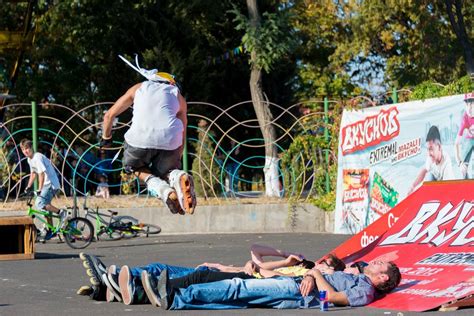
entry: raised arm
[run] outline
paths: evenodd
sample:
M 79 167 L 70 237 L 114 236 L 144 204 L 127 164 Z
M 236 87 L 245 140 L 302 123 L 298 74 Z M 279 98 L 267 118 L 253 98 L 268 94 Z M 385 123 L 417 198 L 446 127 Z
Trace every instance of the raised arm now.
M 183 125 L 183 144 L 181 147 L 181 155 L 182 155 L 184 148 L 184 144 L 186 141 L 187 120 L 187 104 L 185 98 L 180 94 L 178 94 L 179 106 L 179 110 L 177 113 L 176 117 L 182 121 Z
M 303 259 L 305 257 L 301 255 L 294 253 L 289 253 L 285 251 L 268 246 L 253 244 L 251 247 L 251 253 L 252 261 L 256 263 L 256 264 L 260 266 L 264 261 L 263 257 L 267 256 L 271 256 L 280 257 L 286 258 L 291 254 L 297 255 Z
M 141 83 L 139 83 L 128 89 L 126 93 L 119 98 L 109 110 L 105 113 L 103 121 L 103 139 L 109 139 L 113 136 L 111 135 L 113 122 L 116 116 L 120 115 L 122 113 L 129 107 L 133 104 L 135 93 L 141 86 Z

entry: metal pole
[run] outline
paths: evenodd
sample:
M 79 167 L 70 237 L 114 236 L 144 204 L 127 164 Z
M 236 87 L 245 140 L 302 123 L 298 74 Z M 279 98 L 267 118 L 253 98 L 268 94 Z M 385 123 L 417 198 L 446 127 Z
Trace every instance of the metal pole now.
M 324 125 L 325 123 L 324 131 L 324 135 L 326 143 L 329 143 L 329 134 L 328 127 L 329 121 L 328 117 L 329 105 L 328 98 L 324 96 Z M 329 149 L 326 149 L 325 152 L 326 172 L 325 187 L 326 185 L 326 193 L 329 193 L 330 189 L 329 168 Z
M 34 152 L 37 152 L 38 148 L 38 140 L 37 131 L 38 133 L 37 126 L 37 111 L 36 102 L 32 101 L 31 103 L 32 111 L 32 136 L 33 148 Z M 38 188 L 38 184 L 36 180 L 34 184 L 34 188 L 35 192 Z
M 394 87 L 392 90 L 392 99 L 394 104 L 398 103 L 398 95 L 397 88 Z
M 183 151 L 183 155 L 182 159 L 183 169 L 185 172 L 188 172 L 188 155 L 187 140 L 187 136 L 183 141 L 183 147 L 184 145 Z

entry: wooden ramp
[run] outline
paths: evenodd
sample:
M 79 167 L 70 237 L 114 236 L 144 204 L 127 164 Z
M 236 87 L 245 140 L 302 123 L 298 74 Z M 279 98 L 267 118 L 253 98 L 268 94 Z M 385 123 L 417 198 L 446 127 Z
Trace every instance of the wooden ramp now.
M 27 216 L 13 216 L 9 217 L 0 217 L 0 260 L 15 260 L 34 259 L 35 251 L 36 228 L 35 228 L 32 217 Z

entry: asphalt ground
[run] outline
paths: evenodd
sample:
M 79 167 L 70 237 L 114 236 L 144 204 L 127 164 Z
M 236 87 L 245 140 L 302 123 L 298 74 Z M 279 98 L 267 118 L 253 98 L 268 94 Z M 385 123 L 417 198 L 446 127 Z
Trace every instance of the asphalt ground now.
M 143 237 L 111 242 L 103 241 L 94 243 L 84 250 L 71 249 L 65 244 L 54 240 L 44 244 L 37 244 L 36 260 L 0 261 L 0 315 L 144 315 L 148 314 L 189 315 L 312 315 L 324 312 L 317 310 L 288 310 L 254 309 L 215 311 L 164 311 L 150 305 L 133 305 L 127 306 L 121 303 L 98 302 L 76 294 L 76 290 L 82 285 L 88 284 L 88 280 L 78 255 L 82 251 L 99 256 L 106 264 L 131 265 L 141 265 L 153 262 L 160 262 L 185 266 L 195 266 L 204 262 L 217 262 L 227 264 L 242 265 L 249 257 L 249 246 L 255 242 L 305 254 L 308 259 L 317 259 L 350 237 L 346 235 L 286 233 L 287 234 L 231 234 L 154 236 L 147 238 Z M 396 316 L 417 314 L 412 313 L 363 307 L 355 308 L 330 308 L 329 313 L 336 315 L 389 315 Z M 421 313 L 425 315 L 474 315 L 474 307 L 451 312 L 432 311 Z

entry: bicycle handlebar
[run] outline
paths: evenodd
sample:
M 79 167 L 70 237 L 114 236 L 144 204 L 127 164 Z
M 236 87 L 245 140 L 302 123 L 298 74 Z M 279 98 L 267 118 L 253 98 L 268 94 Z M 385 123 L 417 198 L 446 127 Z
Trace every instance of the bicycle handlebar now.
M 30 207 L 32 207 L 32 199 L 37 195 L 36 192 L 27 192 L 25 193 L 21 193 L 18 197 L 20 198 L 27 197 L 27 201 L 26 204 Z

